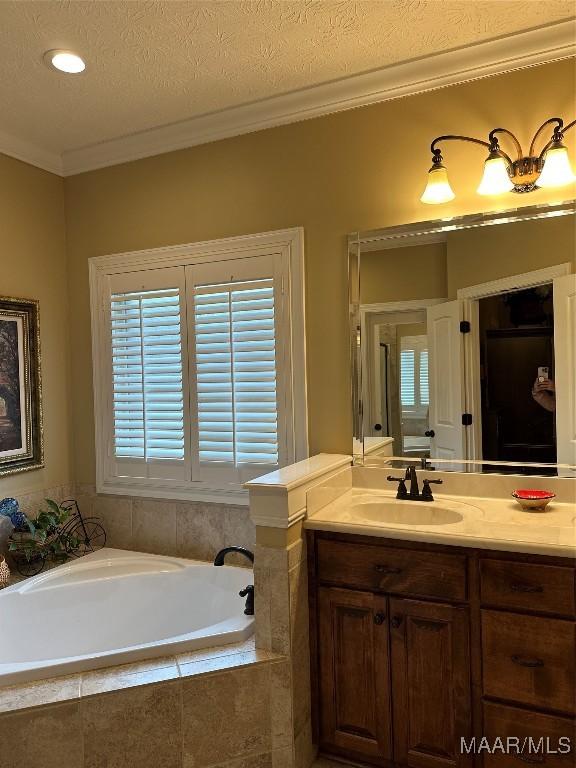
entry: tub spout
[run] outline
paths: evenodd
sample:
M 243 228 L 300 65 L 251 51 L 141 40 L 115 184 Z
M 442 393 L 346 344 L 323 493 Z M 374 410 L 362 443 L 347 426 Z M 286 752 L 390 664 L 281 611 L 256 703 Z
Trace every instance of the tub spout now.
M 223 549 L 219 551 L 215 557 L 214 562 L 214 566 L 220 566 L 224 565 L 224 561 L 227 554 L 234 552 L 244 555 L 251 563 L 254 563 L 254 554 L 246 548 L 238 546 L 231 546 Z

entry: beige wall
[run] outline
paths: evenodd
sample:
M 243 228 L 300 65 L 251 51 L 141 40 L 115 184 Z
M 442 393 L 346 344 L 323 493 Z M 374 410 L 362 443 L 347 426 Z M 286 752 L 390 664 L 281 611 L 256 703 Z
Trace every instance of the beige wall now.
M 436 243 L 416 246 L 365 252 L 361 253 L 361 265 L 360 295 L 362 304 L 402 301 L 433 298 L 447 298 L 447 251 L 445 243 Z
M 457 289 L 563 263 L 570 262 L 576 272 L 576 229 L 574 216 L 561 217 L 467 230 L 449 233 L 447 245 L 448 263 L 448 296 L 455 299 Z
M 218 142 L 73 177 L 65 180 L 71 295 L 75 444 L 77 480 L 90 482 L 94 475 L 93 426 L 87 260 L 92 256 L 303 225 L 305 230 L 310 451 L 350 451 L 351 426 L 347 320 L 347 236 L 349 232 L 489 209 L 545 202 L 559 196 L 539 191 L 525 198 L 507 197 L 486 201 L 475 194 L 484 154 L 474 146 L 454 144 L 445 148 L 445 160 L 458 198 L 442 208 L 423 206 L 419 201 L 430 160 L 428 146 L 434 136 L 453 131 L 482 136 L 498 124 L 516 131 L 523 142 L 529 141 L 531 132 L 549 116 L 559 114 L 571 120 L 575 110 L 575 82 L 573 62 L 567 61 L 505 75 Z M 530 93 L 529 106 L 510 94 Z M 574 197 L 574 190 L 566 190 L 562 197 Z
M 0 478 L 0 498 L 65 485 L 72 480 L 69 356 L 68 293 L 66 259 L 63 179 L 6 156 L 0 154 L 0 295 L 38 299 L 40 303 L 40 318 L 45 444 L 45 468 Z

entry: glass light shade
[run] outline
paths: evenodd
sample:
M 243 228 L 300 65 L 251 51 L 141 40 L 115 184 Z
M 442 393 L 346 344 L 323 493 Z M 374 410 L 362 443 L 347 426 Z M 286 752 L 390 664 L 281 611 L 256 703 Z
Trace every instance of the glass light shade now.
M 440 204 L 454 199 L 455 195 L 449 183 L 447 172 L 445 167 L 441 166 L 433 166 L 428 173 L 428 180 L 427 185 L 420 199 L 422 203 L 433 204 Z
M 508 167 L 504 158 L 499 156 L 489 156 L 484 165 L 484 172 L 480 183 L 477 189 L 477 193 L 481 195 L 497 195 L 512 191 L 514 186 L 508 173 Z
M 538 187 L 546 188 L 561 187 L 576 181 L 576 176 L 572 169 L 569 157 L 568 152 L 565 146 L 560 143 L 553 146 L 546 152 L 544 165 L 541 173 L 536 183 Z

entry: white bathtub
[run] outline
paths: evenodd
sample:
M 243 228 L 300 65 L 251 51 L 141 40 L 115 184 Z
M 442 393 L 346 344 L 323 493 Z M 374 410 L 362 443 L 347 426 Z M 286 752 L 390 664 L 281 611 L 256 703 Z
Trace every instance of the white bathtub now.
M 253 634 L 254 617 L 244 615 L 245 600 L 237 593 L 254 580 L 250 569 L 227 566 L 217 567 L 205 562 L 105 548 L 81 559 L 60 566 L 0 592 L 0 686 L 46 678 L 245 640 Z

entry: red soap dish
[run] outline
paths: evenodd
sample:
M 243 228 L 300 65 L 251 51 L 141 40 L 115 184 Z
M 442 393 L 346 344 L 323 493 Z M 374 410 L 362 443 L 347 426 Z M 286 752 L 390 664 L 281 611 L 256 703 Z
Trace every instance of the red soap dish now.
M 543 511 L 547 505 L 555 496 L 553 492 L 545 490 L 531 489 L 518 489 L 512 492 L 512 495 L 523 508 L 535 511 Z

